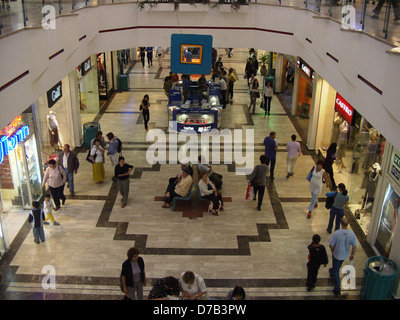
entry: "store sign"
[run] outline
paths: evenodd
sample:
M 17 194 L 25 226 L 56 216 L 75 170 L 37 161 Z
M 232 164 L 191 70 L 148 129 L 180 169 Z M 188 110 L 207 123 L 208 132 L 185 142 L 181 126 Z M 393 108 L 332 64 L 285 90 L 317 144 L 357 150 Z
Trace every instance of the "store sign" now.
M 389 172 L 392 177 L 396 179 L 396 181 L 400 182 L 400 156 L 394 152 L 392 154 L 392 160 L 390 165 Z
M 298 58 L 297 63 L 297 67 L 303 71 L 311 80 L 314 80 L 314 70 L 307 65 L 301 58 Z
M 88 73 L 88 72 L 91 68 L 92 67 L 91 63 L 91 59 L 90 57 L 85 61 L 81 64 L 82 77 L 83 76 Z
M 61 99 L 62 95 L 62 81 L 61 81 L 58 83 L 47 92 L 48 108 L 51 108 L 55 103 Z
M 0 164 L 4 161 L 4 156 L 8 155 L 10 151 L 14 150 L 18 144 L 20 142 L 24 141 L 29 135 L 29 127 L 27 126 L 23 126 L 16 131 L 10 136 L 1 136 L 0 139 Z
M 352 106 L 339 94 L 337 92 L 335 102 L 335 108 L 342 117 L 350 124 L 352 123 L 353 113 L 354 115 L 354 110 Z

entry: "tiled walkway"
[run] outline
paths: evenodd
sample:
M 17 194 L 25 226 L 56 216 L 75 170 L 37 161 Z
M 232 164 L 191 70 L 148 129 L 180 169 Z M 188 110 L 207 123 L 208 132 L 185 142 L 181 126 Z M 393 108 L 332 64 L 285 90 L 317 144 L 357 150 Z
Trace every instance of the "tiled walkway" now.
M 235 50 L 232 58 L 228 58 L 224 49 L 219 49 L 225 66 L 236 68 L 240 79 L 235 85 L 234 102 L 223 111 L 223 127 L 231 129 L 254 129 L 254 160 L 256 164 L 263 151 L 262 139 L 271 131 L 276 131 L 279 147 L 274 181 L 268 183 L 261 212 L 257 211 L 255 201 L 245 201 L 246 176 L 235 174 L 236 164 L 213 165 L 213 170 L 223 175 L 223 196 L 232 198 L 232 202 L 226 202 L 225 209 L 219 217 L 204 212 L 202 217 L 191 219 L 182 216 L 182 212 L 175 212 L 160 207 L 161 203 L 153 200 L 164 193 L 168 179 L 179 172 L 179 164 L 150 165 L 146 160 L 146 149 L 152 142 L 147 140 L 138 106 L 144 94 L 149 94 L 151 105 L 150 128 L 167 128 L 167 100 L 162 88 L 163 80 L 170 69 L 158 69 L 157 62 L 150 68 L 135 63 L 130 74 L 130 91 L 115 94 L 104 113 L 98 115 L 103 133 L 114 132 L 124 143 L 123 154 L 127 162 L 136 167 L 130 181 L 130 195 L 127 207 L 122 209 L 115 185 L 111 180 L 112 169 L 108 158 L 106 164 L 107 181 L 97 188 L 94 184 L 90 165 L 85 161 L 86 151 L 78 153 L 81 166 L 75 184 L 76 197 L 68 199 L 65 206 L 54 215 L 61 226 L 45 226 L 46 242 L 37 246 L 27 223 L 21 229 L 10 250 L 3 258 L 1 268 L 3 278 L 0 299 L 122 299 L 118 281 L 121 265 L 126 258 L 127 249 L 133 245 L 141 248 L 149 281 L 145 291 L 146 298 L 152 280 L 171 275 L 177 277 L 184 271 L 190 270 L 204 277 L 209 293 L 212 297 L 222 298 L 236 285 L 242 285 L 253 299 L 334 299 L 328 268 L 321 267 L 317 289 L 308 293 L 305 288 L 307 248 L 313 234 L 319 233 L 326 247 L 329 236 L 326 231 L 328 212 L 321 201 L 310 220 L 305 218 L 310 197 L 305 177 L 314 160 L 301 141 L 304 153 L 297 162 L 294 176 L 286 180 L 286 155 L 284 147 L 292 134 L 302 137 L 296 130 L 296 120 L 288 115 L 281 98 L 274 96 L 270 117 L 265 118 L 258 106 L 255 115 L 250 115 L 247 108 L 249 101 L 243 74 L 246 50 Z M 364 239 L 359 237 L 364 247 L 359 246 L 354 263 L 357 274 L 357 289 L 344 292 L 340 299 L 358 299 L 363 270 L 369 251 Z M 41 281 L 46 273 L 43 266 L 54 266 L 56 273 L 57 289 L 43 289 Z M 169 66 L 169 59 L 165 59 L 165 66 Z M 170 152 L 176 147 L 168 146 Z M 180 141 L 178 149 L 185 143 Z

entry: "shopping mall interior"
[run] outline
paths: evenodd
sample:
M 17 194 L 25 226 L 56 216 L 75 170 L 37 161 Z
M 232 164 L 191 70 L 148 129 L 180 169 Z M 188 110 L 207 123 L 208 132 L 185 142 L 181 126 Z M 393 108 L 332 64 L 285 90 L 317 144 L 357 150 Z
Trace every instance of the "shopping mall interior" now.
M 46 49 L 23 58 L 18 49 L 11 61 L 11 50 L 0 46 L 0 57 L 6 58 L 11 67 L 16 65 L 14 59 L 22 59 L 16 72 L 8 70 L 0 78 L 0 108 L 5 115 L 1 121 L 0 202 L 0 300 L 120 300 L 125 298 L 120 288 L 121 265 L 126 260 L 128 248 L 137 247 L 144 261 L 147 282 L 142 291 L 146 300 L 155 280 L 169 276 L 179 279 L 184 271 L 192 271 L 204 278 L 210 300 L 224 300 L 235 286 L 242 286 L 251 300 L 362 300 L 366 265 L 371 258 L 382 257 L 391 263 L 399 262 L 399 235 L 396 231 L 400 169 L 399 142 L 395 139 L 400 127 L 390 116 L 395 114 L 393 103 L 400 96 L 390 81 L 399 67 L 397 45 L 373 36 L 340 30 L 340 25 L 332 19 L 317 19 L 312 9 L 296 10 L 299 16 L 285 30 L 277 17 L 272 23 L 278 24 L 274 30 L 262 24 L 260 16 L 254 12 L 228 13 L 192 12 L 182 13 L 180 25 L 164 30 L 169 12 L 137 11 L 138 27 L 127 27 L 124 8 L 119 8 L 120 21 L 103 20 L 92 27 L 80 17 L 104 6 L 93 6 L 78 10 L 75 15 L 57 17 L 57 32 L 65 34 L 63 40 L 40 28 L 12 31 L 0 37 L 0 42 L 19 49 L 34 42 L 25 32 L 39 37 L 33 47 L 47 45 Z M 345 260 L 343 266 L 354 267 L 355 277 L 348 287 L 343 281 L 341 296 L 332 294 L 334 281 L 329 272 L 332 262 L 328 231 L 329 209 L 325 208 L 326 193 L 332 190 L 324 183 L 311 219 L 306 217 L 311 198 L 307 175 L 319 159 L 323 161 L 332 142 L 337 144 L 333 173 L 336 184 L 345 183 L 349 197 L 344 211 L 358 242 L 354 261 Z M 79 160 L 79 168 L 74 177 L 74 195 L 65 187 L 66 202 L 53 215 L 59 225 L 44 225 L 45 241 L 37 245 L 27 219 L 34 200 L 41 202 L 49 189 L 41 187 L 49 159 L 57 159 L 65 144 L 69 144 Z M 189 199 L 178 200 L 174 208 L 162 208 L 169 179 L 181 173 L 181 162 L 190 160 L 198 182 L 197 161 L 199 155 L 206 155 L 212 165 L 212 170 L 223 177 L 222 194 L 223 208 L 218 215 L 210 213 L 208 201 L 200 198 L 200 191 L 195 187 Z M 126 162 L 134 167 L 129 177 L 129 195 L 126 206 L 121 206 L 121 199 L 110 158 L 104 157 L 105 179 L 100 184 L 94 181 L 92 164 L 87 161 L 91 138 L 98 129 L 106 136 L 110 131 L 122 141 L 122 154 Z M 176 59 L 186 69 L 188 63 L 175 50 L 170 35 L 177 33 L 208 35 L 225 71 L 231 69 L 237 79 L 233 86 L 233 96 L 225 95 L 226 107 L 222 107 L 221 74 L 211 74 L 211 47 L 203 46 L 202 56 L 195 52 L 194 68 L 205 62 L 209 72 L 182 72 L 176 65 Z M 257 201 L 246 199 L 251 171 L 265 152 L 264 139 L 276 131 L 277 152 L 274 179 L 266 178 L 266 189 L 261 209 L 257 211 Z M 189 74 L 194 88 L 202 73 L 208 82 L 201 111 L 180 106 L 183 96 L 182 81 L 178 81 L 170 91 L 163 89 L 169 73 Z M 329 264 L 320 266 L 316 288 L 310 291 L 306 288 L 308 249 L 316 233 L 328 252 Z M 249 108 L 252 100 L 245 69 L 250 55 L 258 62 L 256 77 L 260 85 L 254 112 Z M 286 147 L 294 134 L 302 149 L 292 176 L 288 175 Z M 350 46 L 344 55 L 315 30 L 319 23 L 327 29 L 330 36 L 340 33 L 341 46 Z M 217 16 L 224 27 L 204 27 L 200 32 L 185 26 L 192 17 L 196 26 Z M 261 108 L 264 87 L 269 80 L 273 86 L 270 114 Z M 150 115 L 147 130 L 140 105 L 145 95 L 149 95 Z M 373 44 L 371 55 L 349 45 L 355 38 L 362 37 L 362 46 Z M 213 129 L 224 134 L 217 143 L 199 138 Z M 316 25 L 306 25 L 303 30 L 293 31 L 302 18 L 312 20 Z M 363 64 L 373 53 L 379 55 L 376 67 Z M 152 61 L 146 56 L 141 60 L 141 45 L 151 49 Z M 294 8 L 265 5 L 282 14 Z M 400 297 L 399 284 L 392 288 L 391 299 Z M 236 18 L 247 16 L 239 27 L 233 25 Z M 250 25 L 250 13 L 256 17 L 256 27 Z M 308 40 L 299 44 L 297 33 Z M 67 29 L 78 22 L 69 36 Z M 25 95 L 15 94 L 26 87 Z M 48 279 L 49 275 L 55 275 L 55 283 Z M 195 98 L 192 90 L 188 100 Z M 0 58 L 2 68 L 7 64 Z M 380 69 L 384 74 L 373 73 Z

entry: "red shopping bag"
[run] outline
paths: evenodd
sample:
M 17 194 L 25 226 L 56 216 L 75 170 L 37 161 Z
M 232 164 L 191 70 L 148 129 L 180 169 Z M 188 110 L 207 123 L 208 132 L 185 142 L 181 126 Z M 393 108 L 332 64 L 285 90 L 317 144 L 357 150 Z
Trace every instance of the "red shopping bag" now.
M 254 192 L 253 188 L 249 182 L 246 193 L 246 200 L 252 200 L 254 196 Z

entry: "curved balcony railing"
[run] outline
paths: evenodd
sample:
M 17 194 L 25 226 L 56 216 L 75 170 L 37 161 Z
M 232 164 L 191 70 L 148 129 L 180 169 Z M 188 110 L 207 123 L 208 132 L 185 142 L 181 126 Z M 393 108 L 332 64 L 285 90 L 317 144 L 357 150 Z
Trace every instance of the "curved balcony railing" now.
M 345 0 L 159 0 L 155 1 L 151 0 L 136 1 L 139 10 L 143 10 L 146 5 L 154 8 L 160 3 L 171 3 L 175 4 L 175 10 L 179 10 L 179 3 L 200 4 L 206 4 L 213 8 L 223 3 L 231 4 L 232 11 L 237 10 L 242 6 L 247 5 L 253 2 L 272 5 L 277 5 L 298 7 L 313 11 L 317 14 L 328 17 L 341 23 L 341 27 L 346 27 L 346 23 L 351 25 L 351 28 L 367 33 L 377 38 L 384 39 L 388 42 L 396 46 L 400 46 L 400 11 L 399 4 L 400 0 L 357 0 L 353 1 Z M 50 13 L 45 6 L 50 6 L 56 16 L 69 13 L 77 9 L 88 6 L 116 3 L 124 3 L 131 2 L 135 4 L 132 0 L 52 0 L 0 0 L 2 3 L 0 6 L 0 36 L 21 29 L 37 25 L 41 25 L 42 22 Z

